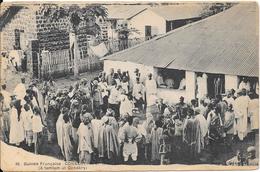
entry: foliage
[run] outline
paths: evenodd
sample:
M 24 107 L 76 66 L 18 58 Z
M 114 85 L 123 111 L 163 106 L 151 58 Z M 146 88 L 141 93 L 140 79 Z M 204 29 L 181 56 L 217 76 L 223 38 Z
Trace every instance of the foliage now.
M 93 30 L 98 30 L 100 29 L 96 22 L 95 23 L 96 17 L 100 17 L 105 18 L 107 17 L 107 9 L 104 7 L 100 5 L 89 4 L 82 6 L 84 5 L 67 5 L 47 4 L 43 4 L 40 9 L 39 12 L 44 15 L 47 19 L 48 20 L 52 22 L 54 21 L 58 21 L 61 19 L 69 18 L 70 26 L 71 31 L 76 32 L 78 29 L 81 22 L 85 22 L 88 29 Z

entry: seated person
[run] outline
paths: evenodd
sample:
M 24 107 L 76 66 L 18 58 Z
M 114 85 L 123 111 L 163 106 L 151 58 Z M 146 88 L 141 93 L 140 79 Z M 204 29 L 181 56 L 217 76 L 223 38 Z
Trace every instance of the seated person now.
M 257 158 L 256 157 L 256 150 L 254 146 L 250 146 L 249 148 L 248 146 L 247 152 L 246 165 L 251 166 L 258 166 L 259 159 Z
M 180 82 L 179 88 L 177 89 L 181 90 L 185 90 L 186 86 L 186 79 L 184 77 Z
M 165 84 L 161 73 L 159 73 L 157 77 L 157 81 L 156 79 L 157 85 L 159 87 L 166 88 L 166 84 Z
M 168 78 L 165 80 L 166 88 L 174 88 L 174 80 L 172 78 Z

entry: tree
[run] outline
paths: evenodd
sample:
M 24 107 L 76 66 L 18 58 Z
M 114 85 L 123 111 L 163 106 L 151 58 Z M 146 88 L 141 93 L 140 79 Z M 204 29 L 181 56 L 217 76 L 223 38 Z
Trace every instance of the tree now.
M 74 58 L 74 75 L 77 79 L 79 72 L 78 67 L 79 59 L 80 57 L 78 44 L 77 39 L 77 33 L 79 30 L 80 23 L 85 22 L 85 24 L 87 28 L 87 32 L 98 33 L 100 32 L 100 28 L 96 23 L 96 18 L 99 17 L 106 18 L 107 16 L 107 9 L 104 7 L 100 5 L 91 4 L 83 5 L 68 5 L 48 4 L 43 4 L 40 9 L 40 13 L 44 15 L 47 19 L 48 20 L 52 22 L 59 21 L 60 19 L 67 18 L 69 19 L 69 26 L 68 30 L 69 30 L 70 43 L 70 47 L 73 47 L 71 53 Z

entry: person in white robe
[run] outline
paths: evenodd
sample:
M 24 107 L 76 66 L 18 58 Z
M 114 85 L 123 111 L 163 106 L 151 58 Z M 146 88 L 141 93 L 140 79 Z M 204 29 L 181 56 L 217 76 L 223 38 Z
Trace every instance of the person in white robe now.
M 149 97 L 149 95 L 156 94 L 157 92 L 157 86 L 156 81 L 152 78 L 152 74 L 150 74 L 152 73 L 148 74 L 148 78 L 145 82 L 145 84 L 146 96 Z
M 72 130 L 72 125 L 71 123 L 68 115 L 63 115 L 63 118 L 64 122 L 62 127 L 63 129 L 62 128 L 63 134 L 62 132 L 63 138 L 62 136 L 63 147 L 60 148 L 64 151 L 61 152 L 64 152 L 64 157 L 66 161 L 68 161 L 72 160 L 73 156 L 73 148 L 72 143 L 73 145 Z
M 204 73 L 201 77 L 197 77 L 198 92 L 198 96 L 196 96 L 200 99 L 204 97 L 205 97 L 205 94 L 206 96 L 208 90 L 207 89 L 207 74 Z
M 42 143 L 42 135 L 43 127 L 45 126 L 43 126 L 40 114 L 40 110 L 39 107 L 35 106 L 33 110 L 34 112 L 34 114 L 32 120 L 32 125 L 33 137 L 34 149 L 34 153 L 37 154 L 39 153 L 40 147 Z
M 21 83 L 17 84 L 13 92 L 16 96 L 17 94 L 17 99 L 23 100 L 26 94 L 26 93 L 25 78 L 21 78 Z
M 32 126 L 32 122 L 33 112 L 29 104 L 25 104 L 23 110 L 22 108 L 22 112 L 21 112 L 24 119 L 23 118 L 24 124 L 25 136 L 26 144 L 30 147 L 32 145 L 33 135 Z
M 246 89 L 246 91 L 250 91 L 250 85 L 249 81 L 248 81 L 244 78 L 242 78 L 242 81 L 240 83 L 238 88 L 239 90 Z
M 208 126 L 207 121 L 204 116 L 201 112 L 201 109 L 198 107 L 194 109 L 195 113 L 196 114 L 198 114 L 194 117 L 198 120 L 199 120 L 201 132 L 201 144 L 203 150 L 204 147 L 204 139 L 205 137 L 208 132 Z
M 234 103 L 234 97 L 233 99 L 231 90 L 228 90 L 227 93 L 227 97 L 226 95 L 223 99 L 223 101 L 226 101 L 228 106 L 231 104 L 233 105 Z
M 123 92 L 120 96 L 120 115 L 121 117 L 129 115 L 132 116 L 132 110 L 134 107 L 133 103 L 131 102 L 126 94 L 126 92 L 124 89 Z
M 177 89 L 181 90 L 185 90 L 186 86 L 186 79 L 184 77 L 180 82 L 179 88 Z
M 249 100 L 248 110 L 251 124 L 251 128 L 252 132 L 254 130 L 258 130 L 259 128 L 259 100 L 258 95 L 255 95 L 255 97 L 251 97 L 253 98 Z
M 11 103 L 12 105 L 10 116 L 10 128 L 9 143 L 14 144 L 16 144 L 18 147 L 23 140 L 24 142 L 25 137 L 24 130 L 23 118 L 24 119 L 22 116 L 23 114 L 21 112 L 21 106 L 20 101 L 16 100 Z M 20 112 L 20 116 L 19 114 Z
M 93 136 L 94 148 L 96 148 L 97 150 L 98 146 L 98 134 L 102 125 L 102 120 L 98 119 L 92 119 L 91 122 L 91 124 L 93 132 Z
M 247 127 L 248 122 L 247 120 L 248 116 L 248 112 L 249 98 L 246 94 L 246 89 L 242 89 L 242 91 L 238 91 L 238 95 L 239 94 L 241 95 L 235 100 L 234 105 L 234 109 L 236 125 L 235 134 L 238 134 L 239 139 L 242 140 L 247 136 Z
M 58 118 L 56 124 L 56 125 L 57 141 L 61 151 L 62 155 L 65 156 L 65 153 L 63 147 L 63 126 L 65 122 L 64 123 L 63 116 L 68 114 L 69 110 L 67 109 L 69 108 L 63 107 L 61 111 L 61 113 Z

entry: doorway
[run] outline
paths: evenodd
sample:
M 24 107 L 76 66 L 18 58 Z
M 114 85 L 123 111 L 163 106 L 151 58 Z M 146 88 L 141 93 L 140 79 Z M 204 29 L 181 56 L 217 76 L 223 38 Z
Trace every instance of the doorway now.
M 151 30 L 151 26 L 146 25 L 145 28 L 145 40 L 149 40 L 150 39 L 152 35 Z
M 225 76 L 222 74 L 207 74 L 208 78 L 207 83 L 208 92 L 208 96 L 211 98 L 216 98 L 216 94 L 217 95 L 225 93 Z

